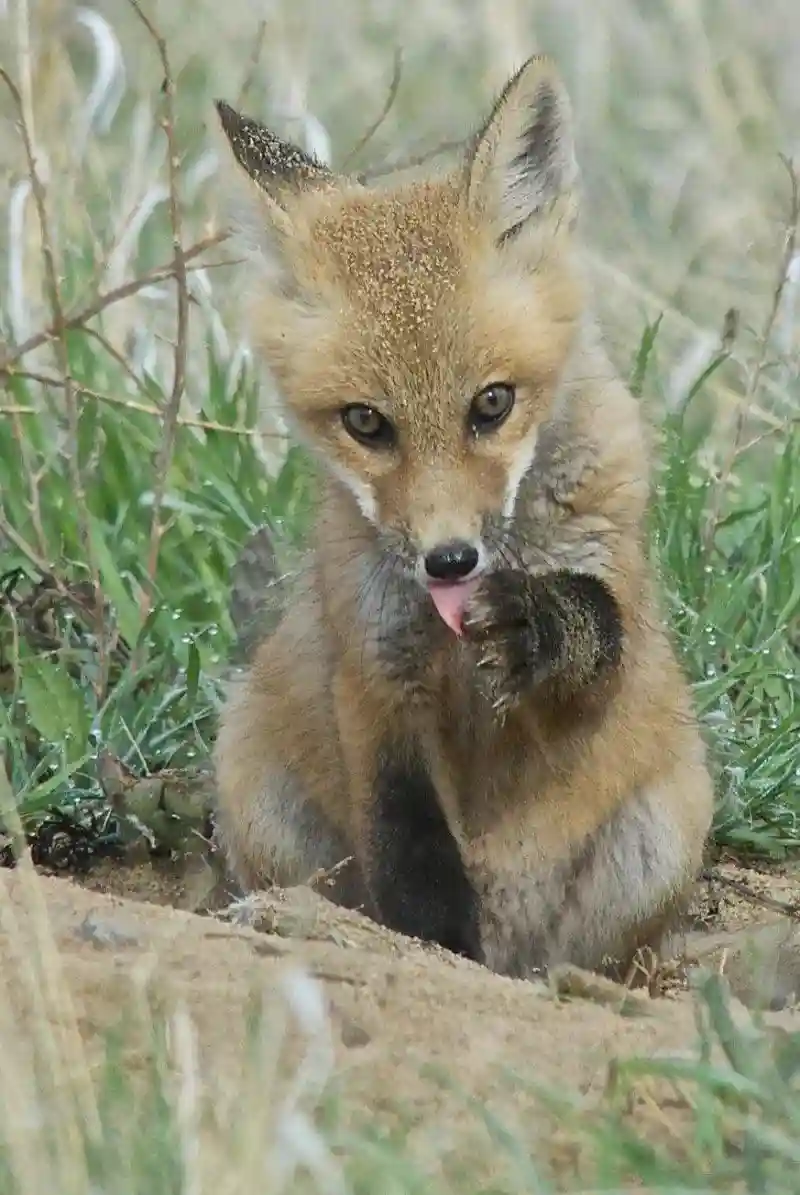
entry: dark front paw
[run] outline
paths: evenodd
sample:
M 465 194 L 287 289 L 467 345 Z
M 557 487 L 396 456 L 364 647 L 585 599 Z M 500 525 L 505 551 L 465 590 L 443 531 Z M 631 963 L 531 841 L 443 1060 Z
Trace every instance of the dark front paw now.
M 556 611 L 543 601 L 536 578 L 518 570 L 503 569 L 485 575 L 465 612 L 463 623 L 465 638 L 476 646 L 478 654 L 477 665 L 484 679 L 495 711 L 502 716 L 515 706 L 526 692 L 548 675 L 550 661 L 560 648 L 561 633 Z

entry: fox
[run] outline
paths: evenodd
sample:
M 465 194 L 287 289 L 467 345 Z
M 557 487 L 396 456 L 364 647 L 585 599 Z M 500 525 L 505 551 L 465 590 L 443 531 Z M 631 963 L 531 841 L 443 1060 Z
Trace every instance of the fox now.
M 641 405 L 612 367 L 591 302 L 577 230 L 581 188 L 570 99 L 553 60 L 535 54 L 515 73 L 453 162 L 374 181 L 344 175 L 218 99 L 216 132 L 229 158 L 229 224 L 248 252 L 250 342 L 273 380 L 289 434 L 306 449 L 318 472 L 318 502 L 311 539 L 278 621 L 230 685 L 222 703 L 214 751 L 216 828 L 229 874 L 244 892 L 295 886 L 329 873 L 332 901 L 361 911 L 385 926 L 514 978 L 530 978 L 565 963 L 591 970 L 628 971 L 643 948 L 658 952 L 690 901 L 713 817 L 713 783 L 690 687 L 672 642 L 645 530 L 654 453 Z

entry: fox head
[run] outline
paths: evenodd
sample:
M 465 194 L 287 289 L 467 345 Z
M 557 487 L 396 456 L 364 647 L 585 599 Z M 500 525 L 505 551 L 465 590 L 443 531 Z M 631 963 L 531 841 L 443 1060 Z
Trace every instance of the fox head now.
M 519 487 L 533 461 L 539 429 L 549 419 L 581 316 L 580 283 L 569 252 L 577 206 L 577 178 L 568 98 L 551 63 L 535 56 L 510 80 L 458 167 L 430 179 L 372 188 L 333 174 L 326 166 L 220 101 L 216 107 L 238 170 L 241 199 L 238 222 L 256 261 L 253 339 L 276 380 L 290 426 L 352 494 L 362 514 L 430 590 L 472 580 L 502 556 L 503 532 L 513 521 Z

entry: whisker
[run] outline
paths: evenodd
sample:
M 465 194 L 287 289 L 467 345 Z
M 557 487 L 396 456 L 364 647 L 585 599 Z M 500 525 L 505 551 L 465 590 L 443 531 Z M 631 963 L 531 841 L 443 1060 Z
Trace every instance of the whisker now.
M 383 581 L 384 574 L 389 574 L 392 570 L 392 558 L 388 556 L 379 556 L 372 566 L 356 593 L 356 603 L 358 615 L 357 625 L 364 629 L 361 638 L 360 663 L 363 669 L 364 653 L 370 642 L 371 624 L 372 620 L 364 617 L 367 604 L 371 602 L 377 588 L 382 585 L 381 611 L 389 576 Z

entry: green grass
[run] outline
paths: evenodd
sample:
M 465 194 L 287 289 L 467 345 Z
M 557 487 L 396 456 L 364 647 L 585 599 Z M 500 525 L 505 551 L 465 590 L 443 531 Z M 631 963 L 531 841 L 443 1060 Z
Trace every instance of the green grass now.
M 777 3 L 769 21 L 745 2 L 407 4 L 400 16 L 340 0 L 324 12 L 308 0 L 279 5 L 253 73 L 249 57 L 258 41 L 251 6 L 229 0 L 221 23 L 219 7 L 160 0 L 152 9 L 166 38 L 176 81 L 176 136 L 181 150 L 181 222 L 184 245 L 201 240 L 215 227 L 216 185 L 205 173 L 212 95 L 235 98 L 251 74 L 247 108 L 296 133 L 285 117 L 291 91 L 299 123 L 311 114 L 323 121 L 340 162 L 381 108 L 399 41 L 406 52 L 398 101 L 354 166 L 463 135 L 488 103 L 489 94 L 528 48 L 556 53 L 576 102 L 587 179 L 586 238 L 600 309 L 620 369 L 628 372 L 659 432 L 661 463 L 651 513 L 651 539 L 677 644 L 693 685 L 717 778 L 716 843 L 746 856 L 783 857 L 800 849 L 800 384 L 797 367 L 794 260 L 775 320 L 769 319 L 785 215 L 785 175 L 777 151 L 790 149 L 800 107 L 796 3 Z M 28 831 L 54 807 L 124 841 L 147 830 L 172 845 L 182 826 L 197 826 L 222 676 L 235 644 L 229 608 L 230 575 L 244 540 L 266 520 L 291 543 L 306 534 L 314 487 L 309 462 L 285 447 L 271 392 L 240 338 L 238 273 L 222 247 L 192 260 L 186 389 L 173 437 L 153 560 L 154 502 L 175 364 L 176 285 L 170 277 L 105 309 L 67 332 L 64 348 L 74 395 L 65 389 L 63 364 L 48 342 L 25 354 L 0 379 L 0 741 L 12 802 Z M 31 9 L 30 53 L 17 41 L 27 6 L 17 6 L 13 25 L 0 15 L 0 63 L 32 99 L 37 141 L 47 155 L 47 206 L 62 304 L 69 316 L 100 292 L 168 263 L 172 253 L 164 190 L 140 227 L 136 216 L 167 186 L 160 61 L 137 17 L 120 0 L 100 6 L 120 41 L 126 72 L 120 105 L 108 128 L 94 119 L 81 157 L 75 136 L 96 76 L 96 43 L 46 1 Z M 723 1061 L 636 1063 L 619 1069 L 615 1099 L 584 1131 L 596 1157 L 595 1190 L 613 1191 L 635 1175 L 661 1191 L 796 1191 L 800 1125 L 796 1121 L 799 1038 L 730 1033 L 725 1002 L 710 980 L 699 1004 L 704 1040 L 716 1039 Z M 100 1099 L 101 1129 L 92 1141 L 71 1143 L 83 1161 L 73 1172 L 54 1144 L 39 1185 L 25 1182 L 9 1119 L 0 1116 L 0 1194 L 38 1195 L 58 1188 L 58 1172 L 86 1173 L 93 1192 L 195 1192 L 186 1174 L 185 1134 L 163 1060 L 163 1024 L 153 1031 L 153 1071 L 135 1094 L 113 1049 Z M 28 171 L 13 118 L 0 123 L 2 180 L 9 184 L 6 221 L 0 230 L 0 365 L 7 351 L 51 324 L 40 229 L 29 197 L 22 228 L 13 224 Z M 461 1179 L 435 1189 L 406 1158 L 404 1142 L 363 1133 L 337 1142 L 334 1116 L 330 1136 L 342 1155 L 347 1191 L 477 1195 Z M 657 1147 L 625 1114 L 625 1084 L 648 1067 L 694 1093 L 691 1132 Z M 516 1135 L 470 1110 L 508 1159 L 508 1185 L 479 1195 L 553 1190 Z M 166 812 L 136 783 L 110 820 L 108 803 L 120 775 L 169 776 L 175 783 Z M 714 358 L 723 314 L 734 304 L 742 332 Z M 0 1071 L 5 1098 L 16 1094 L 14 1072 Z M 215 1137 L 222 1157 L 230 1150 L 229 1125 Z M 3 118 L 15 115 L 9 94 L 0 97 Z
M 800 845 L 800 470 L 800 428 L 793 426 L 738 453 L 729 477 L 720 479 L 720 467 L 708 447 L 712 430 L 707 412 L 695 412 L 703 397 L 702 376 L 680 404 L 663 418 L 659 469 L 651 508 L 652 552 L 661 569 L 677 645 L 693 685 L 696 710 L 704 725 L 717 780 L 716 842 L 742 853 L 781 857 Z
M 79 412 L 79 460 L 86 493 L 83 511 L 74 501 L 73 464 L 59 441 L 59 414 L 43 407 L 41 390 L 22 376 L 7 385 L 7 404 L 32 412 L 0 421 L 0 462 L 5 480 L 0 510 L 10 537 L 2 554 L 2 573 L 12 575 L 2 623 L 4 737 L 10 777 L 23 821 L 34 822 L 51 806 L 104 799 L 100 768 L 108 755 L 138 775 L 203 766 L 211 739 L 221 676 L 235 640 L 229 610 L 230 574 L 244 539 L 266 518 L 285 537 L 301 540 L 313 508 L 311 467 L 296 448 L 270 478 L 250 436 L 226 430 L 179 427 L 169 472 L 152 607 L 143 621 L 155 467 L 161 433 L 160 419 L 137 410 L 85 396 Z M 661 463 L 652 510 L 652 544 L 663 574 L 676 639 L 690 676 L 719 777 L 716 841 L 739 851 L 778 856 L 800 845 L 800 744 L 797 733 L 800 686 L 800 458 L 797 431 L 786 430 L 740 454 L 719 498 L 719 512 L 709 536 L 702 535 L 718 492 L 710 422 L 701 387 L 662 422 Z M 195 419 L 227 428 L 254 427 L 259 387 L 247 371 L 231 380 L 230 364 L 208 351 Z M 71 371 L 76 384 L 97 395 L 125 392 L 121 367 L 83 331 L 70 336 Z M 98 614 L 87 587 L 94 569 L 108 606 Z M 657 336 L 643 378 L 657 392 Z M 148 378 L 149 403 L 159 408 L 169 397 Z M 38 589 L 44 567 L 53 580 Z
M 250 436 L 229 432 L 179 428 L 163 508 L 165 528 L 160 544 L 152 607 L 142 619 L 152 514 L 153 464 L 160 444 L 161 422 L 151 415 L 87 398 L 82 404 L 79 429 L 85 455 L 85 510 L 77 510 L 67 454 L 49 449 L 58 440 L 58 422 L 44 413 L 0 422 L 0 459 L 5 480 L 1 514 L 14 535 L 2 555 L 3 573 L 11 576 L 3 626 L 5 700 L 2 707 L 7 760 L 21 818 L 34 818 L 49 805 L 102 796 L 97 763 L 108 754 L 138 774 L 202 764 L 207 755 L 220 676 L 233 642 L 229 608 L 229 576 L 241 543 L 265 517 L 296 532 L 302 531 L 308 485 L 306 463 L 292 450 L 275 480 L 269 480 Z M 229 369 L 209 354 L 205 390 L 197 418 L 226 427 L 254 426 L 257 391 L 247 376 L 229 385 Z M 123 387 L 118 367 L 97 353 L 88 337 L 73 336 L 72 369 L 76 383 L 97 392 L 118 393 Z M 29 408 L 37 404 L 29 383 L 17 377 L 6 389 L 12 403 Z M 89 587 L 96 575 L 107 603 L 98 615 Z M 150 404 L 167 401 L 150 383 Z

